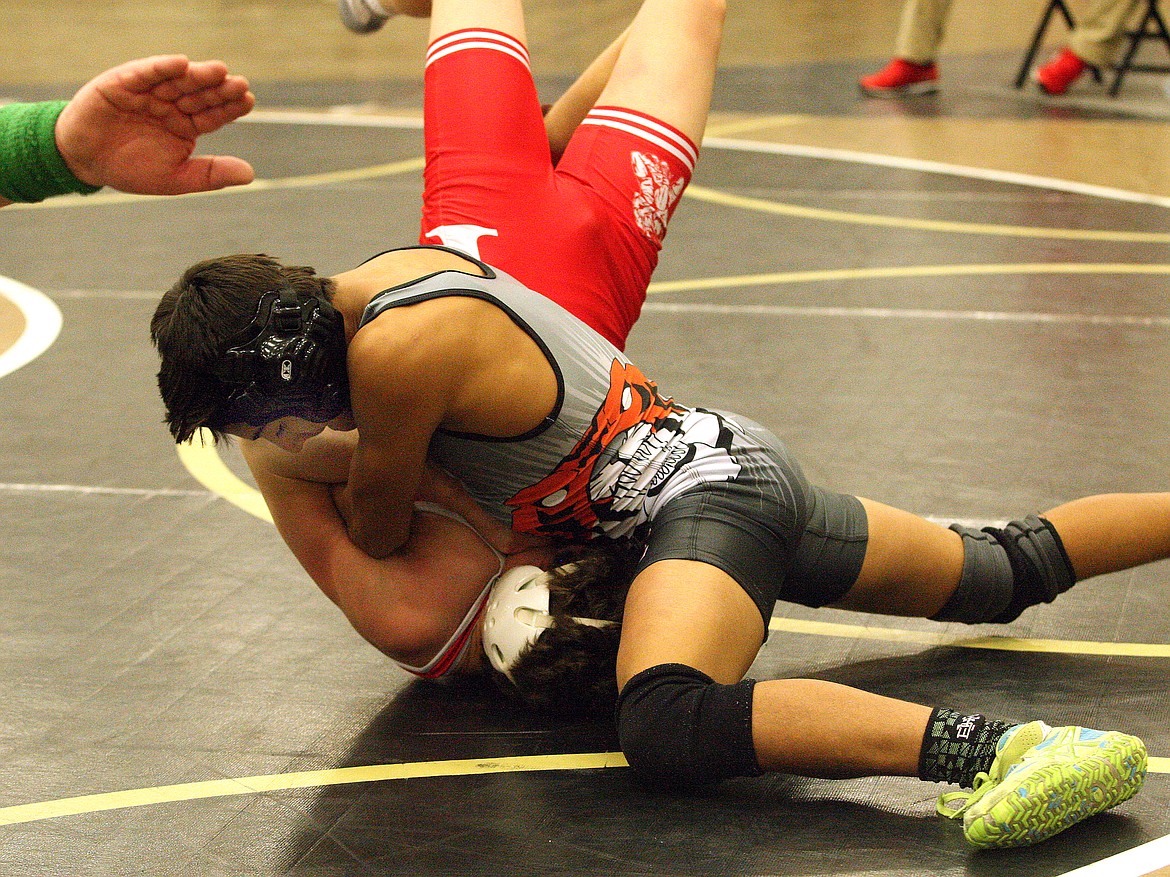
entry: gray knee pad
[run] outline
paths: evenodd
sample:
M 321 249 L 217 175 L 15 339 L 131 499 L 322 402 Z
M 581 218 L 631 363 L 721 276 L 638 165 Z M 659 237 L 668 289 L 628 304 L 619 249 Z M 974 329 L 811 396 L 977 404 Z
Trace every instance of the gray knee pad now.
M 729 778 L 760 775 L 751 730 L 753 680 L 746 679 L 734 685 L 720 685 L 698 670 L 681 664 L 662 664 L 640 672 L 625 685 L 618 699 L 617 720 L 619 737 L 624 754 L 638 778 L 653 786 L 680 789 L 695 788 Z
M 950 527 L 964 539 L 964 562 L 960 582 L 946 606 L 933 619 L 969 623 L 1007 623 L 1014 620 L 1028 607 L 1052 601 L 1077 581 L 1059 535 L 1049 522 L 1035 515 L 1030 515 L 1023 520 L 1010 522 L 1002 529 L 989 527 L 977 530 L 957 524 Z

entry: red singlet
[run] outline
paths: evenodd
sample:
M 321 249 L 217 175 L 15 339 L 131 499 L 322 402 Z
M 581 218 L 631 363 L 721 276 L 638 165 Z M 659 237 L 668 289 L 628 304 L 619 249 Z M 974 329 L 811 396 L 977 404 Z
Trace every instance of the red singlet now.
M 455 31 L 434 41 L 428 49 L 425 83 L 426 172 L 420 243 L 452 246 L 503 270 L 565 308 L 622 349 L 639 314 L 669 220 L 693 171 L 698 149 L 683 133 L 645 114 L 616 107 L 595 106 L 574 134 L 561 160 L 554 169 L 526 48 L 514 37 L 487 29 Z

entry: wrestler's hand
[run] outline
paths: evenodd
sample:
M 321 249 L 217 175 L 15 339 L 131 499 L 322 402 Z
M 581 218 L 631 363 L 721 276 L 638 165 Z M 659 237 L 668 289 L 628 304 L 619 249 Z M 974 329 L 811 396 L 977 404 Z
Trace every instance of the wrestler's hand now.
M 252 182 L 255 172 L 245 160 L 230 156 L 192 156 L 199 136 L 216 130 L 251 111 L 255 101 L 245 78 L 229 74 L 221 61 L 192 62 L 179 54 L 134 60 L 105 71 L 83 86 L 60 114 L 55 131 L 58 150 L 75 176 L 89 185 L 108 186 L 126 192 L 161 195 L 206 191 Z

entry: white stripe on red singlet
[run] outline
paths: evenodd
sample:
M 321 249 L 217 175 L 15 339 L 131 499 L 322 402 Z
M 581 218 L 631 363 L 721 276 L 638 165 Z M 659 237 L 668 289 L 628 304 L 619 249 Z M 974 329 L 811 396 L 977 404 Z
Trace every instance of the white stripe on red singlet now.
M 690 156 L 692 165 L 697 159 L 697 147 L 682 133 L 649 115 L 626 109 L 602 106 L 593 108 L 588 115 L 596 117 L 605 117 L 625 121 L 642 126 L 658 134 L 675 143 Z
M 530 67 L 527 49 L 519 40 L 501 32 L 486 30 L 461 30 L 439 38 L 428 47 L 426 59 L 426 66 L 447 55 L 463 50 L 475 48 L 485 48 L 497 51 L 515 58 L 526 67 Z
M 666 149 L 682 161 L 688 169 L 693 171 L 697 157 L 696 147 L 683 135 L 651 117 L 627 110 L 604 108 L 593 108 L 581 123 L 610 127 L 631 133 Z

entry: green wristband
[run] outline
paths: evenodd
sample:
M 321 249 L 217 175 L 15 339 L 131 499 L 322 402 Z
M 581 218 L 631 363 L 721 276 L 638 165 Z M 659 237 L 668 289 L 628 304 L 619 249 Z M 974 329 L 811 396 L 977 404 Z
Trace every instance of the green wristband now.
M 88 194 L 101 188 L 84 184 L 72 173 L 56 148 L 55 127 L 58 118 L 68 102 L 64 100 L 29 104 L 16 103 L 0 106 L 0 196 L 10 201 L 30 203 L 41 201 L 48 197 L 74 192 Z

